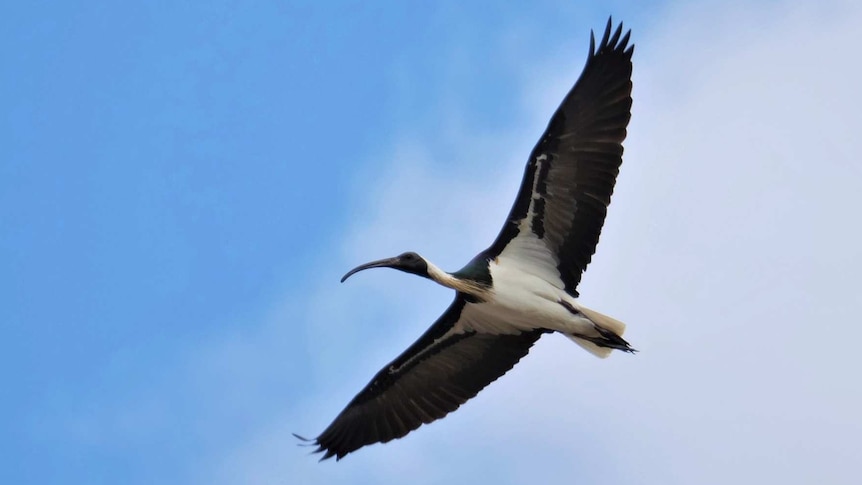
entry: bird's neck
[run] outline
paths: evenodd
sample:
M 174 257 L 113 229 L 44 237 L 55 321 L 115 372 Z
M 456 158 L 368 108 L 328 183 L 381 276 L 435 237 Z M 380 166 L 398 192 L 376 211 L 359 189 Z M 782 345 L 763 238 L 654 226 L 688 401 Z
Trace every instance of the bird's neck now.
M 442 270 L 426 260 L 428 271 L 428 277 L 434 281 L 441 285 L 472 296 L 482 299 L 487 295 L 489 288 L 481 283 L 468 279 L 459 278 Z

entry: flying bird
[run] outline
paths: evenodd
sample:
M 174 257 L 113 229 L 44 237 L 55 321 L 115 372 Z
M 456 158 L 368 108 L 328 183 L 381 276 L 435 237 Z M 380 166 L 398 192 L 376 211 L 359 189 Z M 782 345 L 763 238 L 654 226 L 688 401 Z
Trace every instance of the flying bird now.
M 456 291 L 453 303 L 412 346 L 383 368 L 318 437 L 310 441 L 326 460 L 334 455 L 338 459 L 367 445 L 401 438 L 418 427 L 446 416 L 512 368 L 544 333 L 559 332 L 598 357 L 606 357 L 614 350 L 635 352 L 622 336 L 625 324 L 579 304 L 577 288 L 581 276 L 594 254 L 622 160 L 623 142 L 630 117 L 633 44 L 629 46 L 630 30 L 623 35 L 621 23 L 613 32 L 610 18 L 598 47 L 591 31 L 589 54 L 581 76 L 562 101 L 530 155 L 518 194 L 502 229 L 494 242 L 457 272 L 447 273 L 413 251 L 361 265 L 344 274 L 342 282 L 357 272 L 372 268 L 388 267 L 423 277 Z

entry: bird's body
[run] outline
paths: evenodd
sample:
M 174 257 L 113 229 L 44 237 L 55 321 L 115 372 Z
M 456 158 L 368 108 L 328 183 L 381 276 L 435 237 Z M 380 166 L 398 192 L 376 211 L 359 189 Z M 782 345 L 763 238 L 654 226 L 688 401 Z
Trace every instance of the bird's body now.
M 428 278 L 457 292 L 453 303 L 419 339 L 391 363 L 382 369 L 314 441 L 324 458 L 339 458 L 366 445 L 400 438 L 419 426 L 447 415 L 514 366 L 544 333 L 559 332 L 595 355 L 606 358 L 613 350 L 634 351 L 622 337 L 623 323 L 582 306 L 578 301 L 577 285 L 594 252 L 619 169 L 631 106 L 631 59 L 633 46 L 628 46 L 629 32 L 622 36 L 622 25 L 611 35 L 611 20 L 597 49 L 591 36 L 590 54 L 583 74 L 563 101 L 530 156 L 516 200 L 497 239 L 459 271 L 447 273 L 413 252 L 361 265 L 344 275 L 342 282 L 356 272 L 375 267 L 389 267 Z
M 625 331 L 622 323 L 599 314 L 582 306 L 575 297 L 564 291 L 562 282 L 554 272 L 537 265 L 525 265 L 523 258 L 507 258 L 505 253 L 495 258 L 478 258 L 471 261 L 471 265 L 485 265 L 485 268 L 473 269 L 474 274 L 487 272 L 493 285 L 468 288 L 463 284 L 464 278 L 457 275 L 469 272 L 462 270 L 450 275 L 429 263 L 429 278 L 458 291 L 468 298 L 459 321 L 450 331 L 454 333 L 469 331 L 492 334 L 517 334 L 538 329 L 558 332 L 572 338 L 591 352 L 601 357 L 608 356 L 613 346 L 599 347 L 592 343 L 590 339 L 605 340 L 603 330 L 608 330 L 619 336 Z M 619 350 L 630 350 L 626 344 Z

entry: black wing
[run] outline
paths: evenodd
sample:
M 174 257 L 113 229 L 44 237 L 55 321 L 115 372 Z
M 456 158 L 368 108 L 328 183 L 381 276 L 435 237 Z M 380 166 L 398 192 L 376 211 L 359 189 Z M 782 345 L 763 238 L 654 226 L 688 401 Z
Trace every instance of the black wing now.
M 319 446 L 314 452 L 325 452 L 322 460 L 335 456 L 339 459 L 363 446 L 379 442 L 385 442 L 402 437 L 420 426 L 444 417 L 508 371 L 525 355 L 544 331 L 538 330 L 516 334 L 499 335 L 458 330 L 466 302 L 460 293 L 444 314 L 408 349 L 378 373 L 370 382 L 314 441 Z
M 501 233 L 485 253 L 492 258 L 502 254 L 516 260 L 530 259 L 532 267 L 545 266 L 550 273 L 557 276 L 566 291 L 577 297 L 576 287 L 595 250 L 622 160 L 623 146 L 632 103 L 631 92 L 632 57 L 634 46 L 628 46 L 630 31 L 621 36 L 622 24 L 611 34 L 612 24 L 610 18 L 597 50 L 592 32 L 589 55 L 583 72 L 552 117 L 546 130 L 531 153 L 517 197 Z M 536 252 L 536 240 L 541 241 L 540 250 Z

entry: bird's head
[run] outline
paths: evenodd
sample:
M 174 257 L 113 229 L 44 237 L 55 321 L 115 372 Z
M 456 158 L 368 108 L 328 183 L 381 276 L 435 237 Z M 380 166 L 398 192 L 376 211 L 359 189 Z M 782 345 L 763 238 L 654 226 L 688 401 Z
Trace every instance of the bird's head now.
M 415 252 L 406 252 L 394 257 L 373 261 L 356 267 L 345 274 L 341 280 L 343 282 L 352 275 L 360 271 L 372 268 L 383 267 L 387 267 L 428 278 L 428 262 Z

